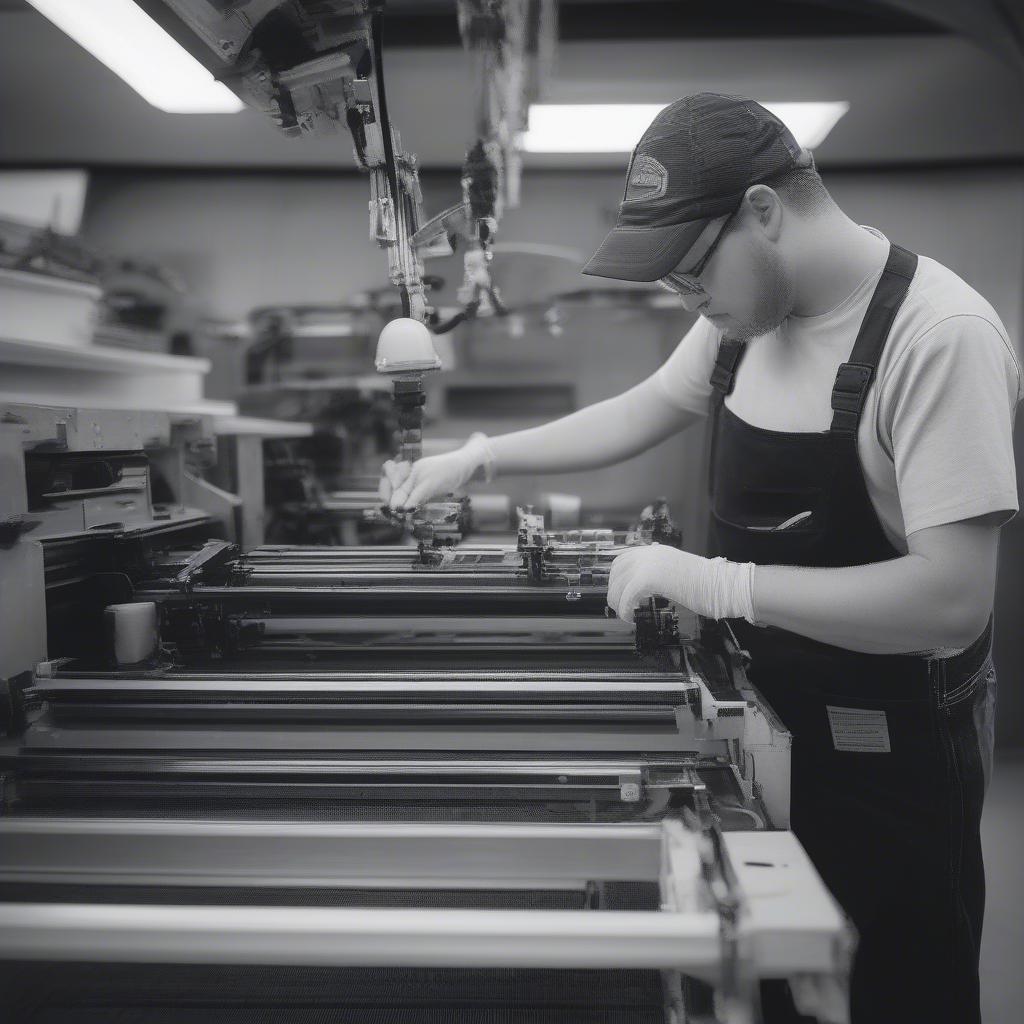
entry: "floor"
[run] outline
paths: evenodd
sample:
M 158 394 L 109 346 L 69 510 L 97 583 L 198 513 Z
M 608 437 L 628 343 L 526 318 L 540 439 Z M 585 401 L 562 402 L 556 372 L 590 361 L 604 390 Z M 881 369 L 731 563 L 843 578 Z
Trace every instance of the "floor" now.
M 1008 753 L 998 753 L 990 789 L 987 796 L 982 825 L 986 867 L 987 893 L 981 967 L 983 1024 L 1020 1024 L 1024 1019 L 1024 749 Z

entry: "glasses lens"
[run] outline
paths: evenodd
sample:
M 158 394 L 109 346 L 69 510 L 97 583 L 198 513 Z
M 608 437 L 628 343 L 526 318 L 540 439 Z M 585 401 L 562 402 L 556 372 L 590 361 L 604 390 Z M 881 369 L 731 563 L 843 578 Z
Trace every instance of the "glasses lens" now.
M 689 294 L 702 294 L 702 289 L 686 276 L 671 272 L 659 281 L 663 286 L 678 293 Z

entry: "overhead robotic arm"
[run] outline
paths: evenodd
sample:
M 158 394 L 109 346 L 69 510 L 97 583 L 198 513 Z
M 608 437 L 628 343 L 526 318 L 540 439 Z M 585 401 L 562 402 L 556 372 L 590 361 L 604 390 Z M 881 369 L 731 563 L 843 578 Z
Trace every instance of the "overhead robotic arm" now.
M 420 227 L 422 200 L 415 157 L 402 149 L 400 137 L 389 121 L 382 63 L 382 0 L 171 0 L 137 0 L 141 5 L 244 101 L 266 113 L 288 136 L 320 135 L 346 129 L 351 133 L 357 165 L 370 175 L 370 236 L 387 252 L 390 280 L 399 290 L 404 315 L 423 321 L 427 315 L 422 262 L 411 241 Z
M 382 334 L 377 369 L 393 377 L 402 431 L 401 457 L 411 462 L 420 456 L 424 372 L 440 365 L 423 324 L 440 334 L 465 319 L 507 312 L 490 275 L 492 248 L 504 207 L 518 204 L 520 167 L 518 149 L 529 108 L 554 41 L 554 0 L 456 0 L 460 33 L 472 63 L 475 94 L 474 140 L 468 148 L 461 176 L 462 201 L 424 225 L 416 158 L 405 151 L 389 117 L 383 67 L 382 35 L 385 0 L 135 0 L 143 8 L 246 103 L 265 112 L 287 136 L 320 135 L 346 129 L 352 137 L 356 162 L 370 176 L 370 236 L 387 252 L 390 281 L 400 292 L 402 315 L 388 339 Z M 458 295 L 463 308 L 444 323 L 427 302 L 422 259 L 454 252 L 461 239 L 465 249 L 463 282 Z M 395 358 L 391 348 L 409 343 L 427 353 L 427 360 Z
M 444 324 L 435 316 L 430 319 L 435 333 L 447 331 L 466 319 L 507 313 L 490 273 L 493 248 L 503 210 L 518 206 L 521 165 L 520 139 L 527 126 L 529 103 L 538 96 L 540 80 L 549 62 L 554 38 L 554 0 L 457 0 L 458 18 L 462 42 L 471 60 L 475 105 L 475 138 L 469 148 L 462 169 L 462 202 L 438 215 L 420 230 L 413 242 L 422 253 L 453 252 L 461 238 L 464 246 L 464 277 L 458 295 L 463 310 Z
M 424 225 L 416 158 L 402 149 L 400 137 L 389 119 L 383 69 L 382 34 L 385 0 L 135 0 L 144 9 L 246 103 L 264 112 L 288 136 L 320 135 L 346 129 L 352 137 L 357 165 L 370 175 L 370 235 L 388 254 L 389 278 L 399 291 L 404 316 L 440 327 L 439 318 L 427 305 L 422 258 L 452 253 L 460 238 L 466 243 L 464 282 L 459 294 L 465 308 L 460 318 L 504 311 L 489 274 L 492 245 L 503 208 L 518 203 L 518 141 L 525 124 L 529 100 L 536 94 L 540 71 L 553 40 L 554 0 L 457 0 L 460 32 L 473 61 L 477 97 L 475 139 L 466 157 L 462 177 L 462 202 Z

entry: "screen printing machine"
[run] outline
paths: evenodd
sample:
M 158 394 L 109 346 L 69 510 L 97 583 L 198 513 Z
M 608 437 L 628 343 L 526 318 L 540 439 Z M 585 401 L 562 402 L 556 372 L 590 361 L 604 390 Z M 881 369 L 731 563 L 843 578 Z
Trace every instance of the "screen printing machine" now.
M 663 505 L 650 505 L 630 531 L 548 532 L 541 517 L 521 509 L 515 542 L 487 545 L 469 537 L 469 501 L 452 496 L 406 515 L 415 544 L 378 547 L 237 547 L 214 536 L 209 518 L 153 501 L 149 460 L 140 442 L 41 410 L 6 407 L 3 431 L 3 715 L 0 745 L 0 977 L 5 1019 L 32 1021 L 756 1021 L 760 979 L 787 978 L 802 1008 L 822 1021 L 843 1021 L 851 941 L 847 924 L 788 827 L 789 735 L 751 684 L 729 627 L 653 601 L 629 624 L 609 616 L 605 600 L 610 560 L 628 544 L 681 542 Z M 415 411 L 422 375 L 379 353 L 378 366 L 394 376 L 405 455 L 414 458 L 420 437 Z M 119 489 L 139 483 L 131 523 L 115 522 Z M 72 528 L 72 515 L 90 506 L 100 528 Z M 40 615 L 49 628 L 40 652 Z
M 846 1021 L 850 929 L 789 828 L 790 736 L 752 685 L 729 627 L 653 601 L 628 623 L 606 614 L 608 566 L 624 545 L 681 542 L 661 504 L 645 508 L 630 531 L 555 533 L 525 508 L 509 544 L 479 543 L 466 501 L 454 495 L 398 517 L 411 543 L 386 547 L 245 546 L 225 541 L 215 512 L 192 507 L 189 494 L 216 496 L 193 472 L 213 444 L 204 416 L 175 417 L 131 403 L 130 390 L 101 408 L 76 408 L 70 377 L 61 409 L 0 394 L 0 1019 L 20 1022 L 468 1022 L 754 1024 L 761 980 L 786 979 L 802 1012 L 825 1023 Z M 139 0 L 145 9 L 228 86 L 294 137 L 346 127 L 370 181 L 372 236 L 385 251 L 406 319 L 381 336 L 376 368 L 392 378 L 404 460 L 420 454 L 424 372 L 438 365 L 428 334 L 504 307 L 488 271 L 501 206 L 515 201 L 518 137 L 554 17 L 549 0 L 458 0 L 459 30 L 479 72 L 479 139 L 466 155 L 462 204 L 421 225 L 415 159 L 402 151 L 384 105 L 380 0 Z M 446 322 L 429 308 L 420 258 L 458 242 L 466 248 L 462 311 Z

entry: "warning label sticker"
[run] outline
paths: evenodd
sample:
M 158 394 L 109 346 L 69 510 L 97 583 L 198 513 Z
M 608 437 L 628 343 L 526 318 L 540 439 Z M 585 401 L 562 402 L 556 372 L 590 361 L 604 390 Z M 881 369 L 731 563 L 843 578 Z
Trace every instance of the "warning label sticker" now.
M 826 705 L 834 746 L 837 751 L 885 753 L 891 752 L 889 731 L 885 712 L 880 710 L 835 707 Z

